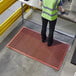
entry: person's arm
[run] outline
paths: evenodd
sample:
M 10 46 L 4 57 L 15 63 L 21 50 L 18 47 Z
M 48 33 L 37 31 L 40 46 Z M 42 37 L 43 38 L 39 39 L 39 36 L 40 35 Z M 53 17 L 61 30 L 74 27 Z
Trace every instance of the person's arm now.
M 58 10 L 61 12 L 65 12 L 64 8 L 62 6 L 63 4 L 61 0 L 60 3 L 58 5 Z
M 58 10 L 61 12 L 65 12 L 64 8 L 62 6 L 58 6 Z

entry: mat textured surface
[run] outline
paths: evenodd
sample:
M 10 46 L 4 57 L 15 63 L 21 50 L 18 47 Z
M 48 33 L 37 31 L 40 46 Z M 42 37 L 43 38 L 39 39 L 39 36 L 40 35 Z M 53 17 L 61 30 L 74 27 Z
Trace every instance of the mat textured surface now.
M 11 43 L 8 43 L 7 47 L 8 47 L 22 54 L 38 61 L 51 67 L 57 70 L 59 70 L 63 62 L 65 56 L 68 50 L 69 46 L 68 44 L 65 44 L 61 42 L 54 40 L 54 42 L 52 46 L 50 47 L 47 46 L 47 43 L 42 43 L 41 40 L 40 34 L 36 32 L 25 27 L 23 27 L 16 35 L 10 42 Z

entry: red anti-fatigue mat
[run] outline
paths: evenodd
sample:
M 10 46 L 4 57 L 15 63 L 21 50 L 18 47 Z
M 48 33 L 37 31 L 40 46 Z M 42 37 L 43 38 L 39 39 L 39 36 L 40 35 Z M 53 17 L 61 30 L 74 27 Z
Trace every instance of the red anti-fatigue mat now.
M 22 54 L 38 61 L 51 67 L 57 70 L 59 70 L 61 66 L 67 51 L 68 51 L 69 45 L 67 44 L 65 44 L 61 42 L 54 40 L 54 42 L 52 46 L 50 47 L 47 46 L 47 43 L 42 43 L 41 40 L 40 34 L 36 32 L 25 27 L 23 27 L 17 34 L 10 42 L 7 46 L 8 47 Z

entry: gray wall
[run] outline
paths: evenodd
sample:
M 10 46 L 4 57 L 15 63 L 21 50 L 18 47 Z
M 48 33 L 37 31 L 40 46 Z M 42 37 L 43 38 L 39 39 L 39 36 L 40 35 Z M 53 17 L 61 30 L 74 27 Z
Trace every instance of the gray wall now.
M 72 0 L 71 11 L 72 11 L 76 12 L 76 0 Z

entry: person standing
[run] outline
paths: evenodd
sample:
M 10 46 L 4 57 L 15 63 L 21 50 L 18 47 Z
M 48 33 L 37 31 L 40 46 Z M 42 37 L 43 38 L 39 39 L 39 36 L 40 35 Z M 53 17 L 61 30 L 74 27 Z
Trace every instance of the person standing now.
M 57 15 L 58 11 L 63 12 L 64 12 L 64 9 L 62 7 L 62 1 L 60 0 L 40 0 L 39 3 L 40 6 L 42 6 L 42 15 L 41 13 L 42 21 L 42 25 L 41 34 L 42 42 L 46 42 L 47 40 L 47 46 L 51 46 L 53 42 L 53 36 L 55 28 L 56 22 L 57 22 L 57 18 L 58 16 Z M 49 22 L 49 32 L 48 37 L 46 37 L 47 25 Z

